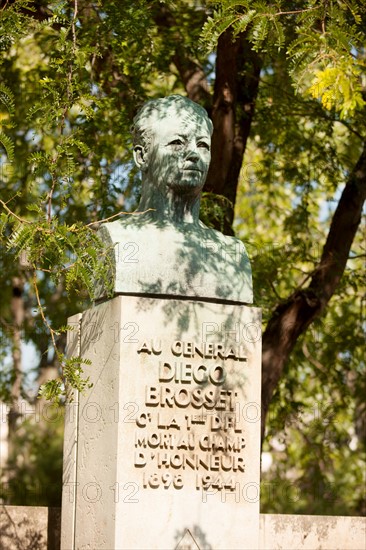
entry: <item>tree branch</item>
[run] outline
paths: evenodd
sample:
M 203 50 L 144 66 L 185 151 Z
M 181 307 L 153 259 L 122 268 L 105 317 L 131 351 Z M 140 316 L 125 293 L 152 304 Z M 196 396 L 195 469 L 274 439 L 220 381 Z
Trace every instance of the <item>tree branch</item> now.
M 196 62 L 188 58 L 183 55 L 183 49 L 179 48 L 178 47 L 173 57 L 173 61 L 177 68 L 182 81 L 185 87 L 188 97 L 193 101 L 207 105 L 211 103 L 211 97 L 205 73 L 200 65 Z
M 264 436 L 265 421 L 271 399 L 275 389 L 282 375 L 285 364 L 300 335 L 306 330 L 313 320 L 323 312 L 336 289 L 344 272 L 352 243 L 360 223 L 362 209 L 366 196 L 366 141 L 361 155 L 344 189 L 333 217 L 319 265 L 312 275 L 309 285 L 306 289 L 299 289 L 284 303 L 277 306 L 268 324 L 263 336 L 262 377 L 262 436 Z
M 199 63 L 188 56 L 184 43 L 184 37 L 180 35 L 180 31 L 176 30 L 175 51 L 171 58 L 178 71 L 187 93 L 187 96 L 193 101 L 204 104 L 206 106 L 211 105 L 212 98 L 209 89 L 205 73 Z M 179 25 L 172 11 L 165 5 L 160 5 L 153 15 L 156 25 L 162 29 L 179 29 Z

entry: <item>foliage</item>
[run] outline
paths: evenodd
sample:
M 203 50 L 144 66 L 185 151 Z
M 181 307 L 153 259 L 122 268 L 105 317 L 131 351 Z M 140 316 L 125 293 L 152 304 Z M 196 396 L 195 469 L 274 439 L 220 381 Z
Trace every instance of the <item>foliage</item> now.
M 224 227 L 224 220 L 227 209 L 230 204 L 227 198 L 221 195 L 217 200 L 217 196 L 213 196 L 213 194 L 208 192 L 203 192 L 201 202 L 200 219 L 209 227 L 219 228 L 222 232 Z
M 263 1 L 171 2 L 113 0 L 106 2 L 52 2 L 23 0 L 9 3 L 1 10 L 0 54 L 0 229 L 3 252 L 0 258 L 2 299 L 0 356 L 5 358 L 14 351 L 14 336 L 17 331 L 39 352 L 37 382 L 45 399 L 62 399 L 65 381 L 82 391 L 87 391 L 89 366 L 79 357 L 64 359 L 66 319 L 91 303 L 94 278 L 107 277 L 108 263 L 95 232 L 101 220 L 133 211 L 139 197 L 138 176 L 132 165 L 129 125 L 137 109 L 147 98 L 186 91 L 187 81 L 196 69 L 206 80 L 199 100 L 211 111 L 212 105 L 213 62 L 219 37 L 229 31 L 237 41 L 244 35 L 261 60 L 262 67 L 251 132 L 237 189 L 235 230 L 247 248 L 252 261 L 256 304 L 263 308 L 265 326 L 277 305 L 305 286 L 316 269 L 335 206 L 360 153 L 365 134 L 365 6 L 356 0 L 320 2 L 313 0 L 299 2 L 279 1 L 269 4 Z M 365 511 L 360 488 L 365 411 L 362 405 L 364 362 L 361 352 L 363 292 L 360 267 L 365 251 L 361 238 L 355 239 L 346 272 L 326 313 L 299 339 L 276 390 L 271 407 L 264 450 L 272 455 L 272 466 L 264 474 L 262 500 L 265 511 L 358 514 Z M 37 449 L 22 465 L 12 457 L 11 469 L 27 486 L 29 479 L 59 463 L 61 438 L 50 436 L 51 425 L 41 427 L 29 421 L 19 427 L 15 449 Z M 206 192 L 202 202 L 202 220 L 208 225 L 223 227 L 229 200 Z M 24 314 L 20 327 L 14 315 L 14 279 L 22 280 Z M 5 371 L 1 396 L 10 398 L 15 373 Z M 45 383 L 42 373 L 52 366 L 58 375 Z M 44 437 L 52 441 L 49 457 L 41 453 Z M 237 74 L 239 80 L 248 68 L 239 64 Z M 23 369 L 27 371 L 27 358 L 23 356 Z
M 365 60 L 362 53 L 364 48 L 364 30 L 366 9 L 363 3 L 355 1 L 319 2 L 312 0 L 305 2 L 298 2 L 295 7 L 292 2 L 276 2 L 270 5 L 266 2 L 249 0 L 237 2 L 225 0 L 214 4 L 220 6 L 206 22 L 203 29 L 203 43 L 210 48 L 224 31 L 230 27 L 234 37 L 245 31 L 255 51 L 273 53 L 286 49 L 286 53 L 291 61 L 289 70 L 296 88 L 300 91 L 306 91 L 315 98 L 320 98 L 324 107 L 340 113 L 341 119 L 365 106 L 360 75 L 365 68 Z M 293 28 L 289 31 L 290 23 Z
M 63 426 L 64 422 L 64 408 L 49 405 L 28 416 L 23 422 L 12 441 L 12 447 L 7 466 L 3 473 L 7 480 L 1 484 L 0 497 L 5 502 L 14 505 L 43 506 L 61 506 L 62 460 Z
M 327 310 L 297 343 L 274 395 L 269 413 L 263 459 L 270 461 L 262 475 L 261 505 L 263 512 L 357 515 L 366 513 L 362 474 L 366 447 L 365 414 L 361 396 L 364 390 L 365 361 L 362 353 L 364 292 L 362 272 L 365 250 L 363 237 L 359 235 L 353 244 L 349 263 L 341 284 Z M 254 279 L 255 301 L 262 306 L 265 326 L 277 304 L 306 284 L 319 263 L 326 234 L 339 194 L 355 162 L 363 130 L 358 114 L 346 121 L 332 117 L 306 94 L 300 96 L 290 84 L 291 71 L 284 71 L 287 61 L 276 56 L 277 72 L 269 71 L 262 76 L 263 81 L 257 102 L 257 114 L 241 175 L 236 210 L 236 228 L 246 244 L 252 263 Z
M 362 396 L 365 390 L 365 362 L 362 354 L 363 334 L 360 312 L 360 294 L 349 291 L 350 285 L 348 280 L 341 288 L 337 297 L 323 319 L 319 320 L 308 334 L 299 341 L 286 370 L 286 383 L 281 382 L 273 401 L 268 424 L 268 435 L 264 451 L 271 453 L 272 461 L 271 467 L 262 476 L 262 506 L 264 512 L 271 510 L 289 513 L 303 513 L 322 514 L 326 510 L 329 515 L 365 515 L 364 466 L 366 447 L 365 412 Z M 348 277 L 354 279 L 358 273 L 349 273 Z
M 359 81 L 360 70 L 352 66 L 347 67 L 345 63 L 343 67 L 327 67 L 326 69 L 316 71 L 316 75 L 312 82 L 312 84 L 308 91 L 315 98 L 319 96 L 324 107 L 329 110 L 335 109 L 340 112 L 340 118 L 346 118 L 348 114 L 353 112 L 357 109 L 364 106 L 365 103 L 362 96 Z

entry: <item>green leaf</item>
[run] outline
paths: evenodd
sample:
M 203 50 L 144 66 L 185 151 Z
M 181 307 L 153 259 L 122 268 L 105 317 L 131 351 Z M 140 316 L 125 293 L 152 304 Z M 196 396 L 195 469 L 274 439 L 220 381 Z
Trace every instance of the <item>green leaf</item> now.
M 8 158 L 8 161 L 11 162 L 14 160 L 14 144 L 11 138 L 5 134 L 3 133 L 5 132 L 0 131 L 0 143 L 3 147 L 4 148 Z

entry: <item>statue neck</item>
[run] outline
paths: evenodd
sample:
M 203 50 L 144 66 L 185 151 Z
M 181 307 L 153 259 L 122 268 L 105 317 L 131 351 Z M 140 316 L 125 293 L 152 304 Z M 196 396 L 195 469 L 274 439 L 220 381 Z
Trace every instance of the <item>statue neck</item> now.
M 140 202 L 137 211 L 141 212 L 151 209 L 149 216 L 156 221 L 171 223 L 175 225 L 188 224 L 194 225 L 199 223 L 200 194 L 195 193 L 187 193 L 177 192 L 173 190 L 166 190 L 164 195 L 155 187 L 143 184 L 143 190 Z

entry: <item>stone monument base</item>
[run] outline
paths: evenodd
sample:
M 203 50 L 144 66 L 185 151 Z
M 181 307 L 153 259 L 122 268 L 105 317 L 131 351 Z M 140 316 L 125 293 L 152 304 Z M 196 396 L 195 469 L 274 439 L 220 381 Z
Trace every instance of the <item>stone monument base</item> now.
M 132 296 L 119 296 L 70 319 L 69 324 L 77 326 L 68 336 L 68 354 L 90 359 L 93 365 L 84 369 L 94 386 L 83 394 L 76 395 L 67 408 L 64 456 L 64 479 L 61 546 L 62 550 L 183 549 L 256 549 L 259 544 L 260 405 L 261 374 L 261 327 L 260 310 L 252 307 L 196 301 Z

